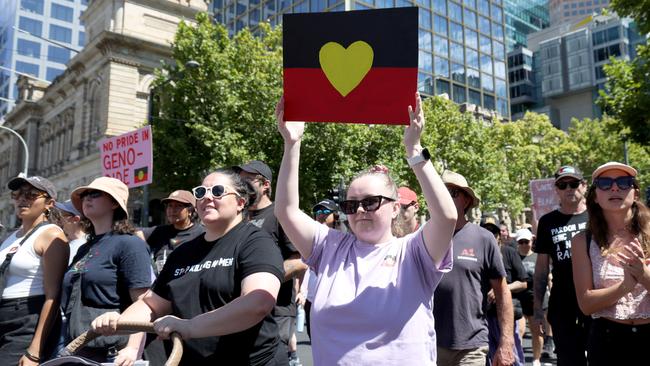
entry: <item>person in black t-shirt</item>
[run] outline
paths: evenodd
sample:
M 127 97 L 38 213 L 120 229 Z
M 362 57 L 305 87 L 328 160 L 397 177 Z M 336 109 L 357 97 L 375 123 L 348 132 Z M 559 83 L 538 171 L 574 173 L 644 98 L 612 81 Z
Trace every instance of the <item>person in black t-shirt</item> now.
M 272 181 L 272 171 L 265 162 L 255 160 L 233 168 L 238 171 L 241 177 L 250 182 L 255 190 L 255 200 L 248 209 L 249 218 L 250 222 L 270 233 L 279 247 L 282 253 L 285 276 L 281 287 L 273 314 L 279 327 L 280 338 L 288 347 L 290 360 L 297 364 L 297 344 L 295 340 L 295 324 L 297 312 L 295 284 L 298 278 L 302 277 L 307 269 L 307 265 L 301 260 L 299 252 L 291 242 L 278 222 L 274 213 L 274 204 L 271 199 L 272 193 L 271 185 Z
M 167 258 L 171 252 L 182 244 L 192 240 L 204 232 L 202 226 L 196 223 L 197 215 L 195 209 L 196 200 L 191 192 L 183 190 L 177 190 L 161 201 L 165 206 L 165 213 L 169 224 L 156 226 L 147 239 L 155 265 L 156 275 L 160 272 Z
M 62 304 L 68 324 L 68 337 L 78 337 L 80 322 L 84 330 L 89 328 L 91 319 L 83 318 L 81 309 L 101 309 L 122 311 L 139 298 L 149 289 L 152 279 L 152 269 L 146 244 L 133 234 L 135 230 L 128 218 L 127 204 L 129 191 L 127 186 L 120 180 L 108 177 L 101 177 L 94 180 L 87 186 L 76 188 L 71 194 L 71 200 L 75 208 L 84 215 L 87 221 L 89 241 L 80 247 L 63 279 Z M 126 345 L 116 343 L 113 348 L 121 348 L 114 363 L 118 365 L 131 365 L 140 357 L 140 350 L 144 340 L 144 333 L 138 333 L 130 336 Z M 107 347 L 85 347 L 77 354 L 101 362 L 110 362 L 112 351 Z
M 220 170 L 204 178 L 202 185 L 193 189 L 199 215 L 205 227 L 205 233 L 176 249 L 169 257 L 151 291 L 121 314 L 109 313 L 93 321 L 93 330 L 101 334 L 113 334 L 118 320 L 131 321 L 155 320 L 154 328 L 160 337 L 167 338 L 173 332 L 178 332 L 184 340 L 184 350 L 181 365 L 224 365 L 283 366 L 288 365 L 285 348 L 278 338 L 278 327 L 271 314 L 283 278 L 282 259 L 280 251 L 266 232 L 245 221 L 243 215 L 252 192 L 251 186 L 231 170 Z
M 552 263 L 553 284 L 548 305 L 548 321 L 553 330 L 553 338 L 559 366 L 568 365 L 579 366 L 588 364 L 585 356 L 588 319 L 579 309 L 574 286 L 572 267 L 572 240 L 577 234 L 585 229 L 587 224 L 587 216 L 585 199 L 586 185 L 582 174 L 577 168 L 570 166 L 562 166 L 555 174 L 555 187 L 560 203 L 560 208 L 542 216 L 539 220 L 537 234 L 533 249 L 538 253 L 534 277 L 534 319 L 538 328 L 543 332 L 544 318 L 543 299 L 546 291 L 549 267 Z

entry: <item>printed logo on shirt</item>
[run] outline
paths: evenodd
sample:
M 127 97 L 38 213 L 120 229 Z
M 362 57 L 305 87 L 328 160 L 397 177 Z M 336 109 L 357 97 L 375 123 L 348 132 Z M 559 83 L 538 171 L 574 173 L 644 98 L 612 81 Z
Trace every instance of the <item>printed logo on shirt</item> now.
M 382 267 L 394 267 L 396 263 L 397 257 L 395 254 L 387 254 L 384 258 L 381 264 Z
M 466 248 L 462 250 L 462 251 L 457 257 L 457 259 L 469 260 L 472 261 L 477 262 L 478 260 L 475 255 L 474 248 Z
M 261 229 L 265 221 L 265 218 L 261 218 L 259 219 L 253 219 L 249 221 L 251 223 L 257 227 Z
M 551 239 L 555 245 L 558 261 L 567 260 L 571 260 L 571 249 L 572 245 L 571 242 L 572 238 L 580 232 L 586 229 L 587 222 L 583 223 L 571 224 L 551 229 Z
M 174 277 L 178 277 L 190 272 L 200 272 L 200 271 L 214 268 L 219 267 L 229 267 L 233 265 L 233 257 L 229 258 L 220 258 L 217 260 L 212 260 L 214 261 L 208 260 L 201 264 L 191 265 L 193 266 L 187 266 L 183 268 L 177 268 L 174 272 Z

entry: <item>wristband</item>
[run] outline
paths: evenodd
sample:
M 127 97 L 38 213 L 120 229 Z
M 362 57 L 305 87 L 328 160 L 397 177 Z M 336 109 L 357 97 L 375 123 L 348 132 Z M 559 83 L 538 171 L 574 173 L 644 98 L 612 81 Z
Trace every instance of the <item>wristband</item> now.
M 40 357 L 35 356 L 31 354 L 28 350 L 25 350 L 24 356 L 28 359 L 33 362 L 40 363 L 41 360 Z
M 407 158 L 408 166 L 413 167 L 418 164 L 424 162 L 429 161 L 430 159 L 430 155 L 429 150 L 425 148 L 421 150 L 420 154 L 414 156 L 410 158 Z

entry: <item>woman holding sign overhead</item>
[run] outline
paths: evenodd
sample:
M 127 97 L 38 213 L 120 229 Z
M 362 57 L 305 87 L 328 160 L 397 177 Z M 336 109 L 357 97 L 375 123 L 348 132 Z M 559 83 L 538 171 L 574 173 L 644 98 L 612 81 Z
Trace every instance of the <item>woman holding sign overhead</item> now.
M 320 224 L 301 211 L 298 204 L 300 146 L 305 123 L 283 121 L 284 101 L 279 102 L 276 113 L 280 132 L 284 139 L 284 153 L 277 186 L 275 213 L 286 233 L 319 278 L 312 310 L 312 330 L 315 336 L 312 344 L 315 365 L 436 365 L 436 340 L 432 311 L 434 291 L 444 273 L 451 270 L 451 240 L 457 215 L 454 203 L 440 177 L 429 160 L 429 152 L 420 145 L 420 137 L 425 123 L 420 98 L 417 93 L 415 110 L 408 106 L 410 124 L 403 133 L 407 160 L 418 180 L 427 202 L 431 219 L 417 231 L 402 238 L 395 238 L 391 231 L 391 222 L 398 216 L 400 208 L 396 187 L 385 166 L 376 166 L 357 175 L 350 183 L 346 200 L 340 203 L 341 211 L 347 215 L 353 233 L 343 233 Z

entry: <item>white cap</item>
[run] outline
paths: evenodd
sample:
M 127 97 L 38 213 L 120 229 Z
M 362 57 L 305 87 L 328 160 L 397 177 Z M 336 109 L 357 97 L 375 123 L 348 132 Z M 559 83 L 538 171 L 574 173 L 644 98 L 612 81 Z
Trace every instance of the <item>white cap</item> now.
M 531 231 L 527 229 L 523 228 L 525 229 L 521 229 L 517 230 L 516 235 L 515 234 L 517 243 L 520 240 L 527 240 L 532 241 L 533 237 L 533 235 Z

